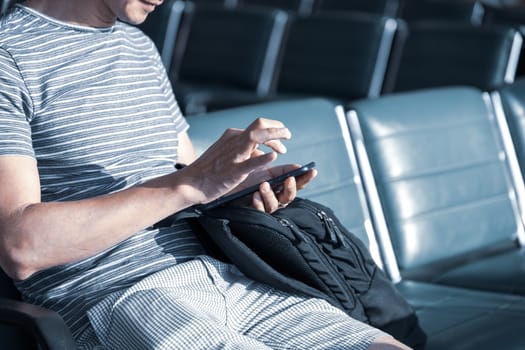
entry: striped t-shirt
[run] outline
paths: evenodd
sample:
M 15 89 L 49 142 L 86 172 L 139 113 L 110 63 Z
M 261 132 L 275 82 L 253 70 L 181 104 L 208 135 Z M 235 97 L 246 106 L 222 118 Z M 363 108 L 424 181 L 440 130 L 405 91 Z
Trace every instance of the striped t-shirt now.
M 43 202 L 79 200 L 121 190 L 173 171 L 177 158 L 178 134 L 189 128 L 175 101 L 167 75 L 153 43 L 135 27 L 119 22 L 108 28 L 88 28 L 60 22 L 18 4 L 0 20 L 0 156 L 13 155 L 32 157 L 37 160 Z M 85 311 L 110 293 L 127 288 L 150 274 L 200 254 L 202 249 L 192 232 L 183 223 L 172 227 L 145 230 L 95 256 L 82 261 L 37 272 L 27 279 L 16 283 L 25 300 L 55 310 L 61 314 L 76 337 L 88 326 Z

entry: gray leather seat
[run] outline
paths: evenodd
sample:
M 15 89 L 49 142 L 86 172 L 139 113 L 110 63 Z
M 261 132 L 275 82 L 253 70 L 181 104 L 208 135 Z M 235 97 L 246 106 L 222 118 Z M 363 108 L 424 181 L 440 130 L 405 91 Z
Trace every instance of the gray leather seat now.
M 395 278 L 402 276 L 410 279 L 432 281 L 440 284 L 520 294 L 525 294 L 525 249 L 522 245 L 525 240 L 521 201 L 523 181 L 508 169 L 518 162 L 512 155 L 512 146 L 501 137 L 500 131 L 505 129 L 504 116 L 500 113 L 501 107 L 486 94 L 472 87 L 449 87 L 393 95 L 374 100 L 354 102 L 350 113 L 352 129 L 364 151 L 360 153 L 360 163 L 367 175 L 365 181 L 367 192 L 375 202 L 372 213 L 379 234 L 382 249 L 388 260 L 391 275 Z
M 197 5 L 193 12 L 186 43 L 179 62 L 173 61 L 174 69 L 170 73 L 176 97 L 183 111 L 187 114 L 206 112 L 208 101 L 220 97 L 246 93 L 264 95 L 269 92 L 274 79 L 276 55 L 280 47 L 287 19 L 286 13 L 282 10 L 243 8 L 232 9 Z
M 409 33 L 404 45 L 397 73 L 393 71 L 385 84 L 396 92 L 443 86 L 456 85 L 468 85 L 477 87 L 483 90 L 491 90 L 503 84 L 514 80 L 523 39 L 518 30 L 508 26 L 494 26 L 486 27 L 474 26 L 468 23 L 437 21 L 421 21 L 409 23 Z
M 276 87 L 277 95 L 287 95 L 300 94 L 314 96 L 324 96 L 346 101 L 369 97 L 377 97 L 382 93 L 385 74 L 392 55 L 398 47 L 397 40 L 405 34 L 406 28 L 403 22 L 387 16 L 358 13 L 333 13 L 308 17 L 297 17 L 291 21 L 290 28 L 282 54 L 282 61 L 279 66 L 279 74 Z

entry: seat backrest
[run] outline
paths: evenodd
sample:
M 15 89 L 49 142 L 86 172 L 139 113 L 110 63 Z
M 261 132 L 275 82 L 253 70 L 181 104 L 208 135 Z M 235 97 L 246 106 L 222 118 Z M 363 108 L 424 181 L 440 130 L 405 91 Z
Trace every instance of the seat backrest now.
M 179 80 L 188 83 L 214 84 L 235 87 L 264 93 L 270 88 L 275 68 L 276 53 L 280 46 L 285 27 L 287 16 L 284 11 L 268 9 L 251 9 L 247 8 L 227 9 L 220 7 L 214 7 L 196 6 L 190 26 L 188 38 L 181 60 L 178 75 Z
M 485 5 L 485 11 L 483 19 L 483 24 L 499 24 L 508 25 L 521 26 L 525 24 L 525 6 L 523 5 L 507 7 L 503 6 L 495 6 Z
M 191 0 L 197 4 L 202 5 L 223 6 L 229 8 L 233 8 L 239 5 L 239 0 Z
M 382 15 L 393 17 L 397 16 L 400 4 L 400 0 L 323 0 L 317 0 L 314 7 L 316 12 L 331 12 L 335 11 L 358 12 L 372 13 Z
M 521 6 L 503 7 L 485 6 L 485 13 L 483 19 L 483 25 L 486 26 L 501 25 L 512 26 L 518 29 L 523 36 L 525 33 L 525 6 L 522 4 Z M 525 49 L 522 48 L 516 74 L 516 76 L 525 76 Z
M 483 27 L 462 23 L 453 23 L 441 21 L 422 21 L 409 24 L 409 34 L 404 46 L 397 74 L 392 76 L 394 91 L 403 91 L 450 85 L 469 85 L 477 87 L 483 90 L 490 90 L 503 84 L 514 80 L 516 69 L 523 40 L 520 33 L 514 28 L 497 26 Z
M 277 93 L 297 93 L 331 97 L 343 100 L 349 100 L 380 95 L 385 74 L 398 32 L 404 29 L 403 23 L 393 18 L 363 13 L 335 13 L 303 17 L 290 18 L 290 27 L 286 37 L 279 69 Z
M 308 15 L 312 13 L 314 2 L 316 0 L 289 0 L 285 1 L 281 0 L 241 0 L 239 6 L 262 6 L 267 7 L 278 8 L 283 10 L 290 11 L 303 15 Z
M 370 223 L 370 218 L 354 156 L 342 107 L 323 99 L 309 99 L 266 103 L 213 112 L 197 116 L 187 116 L 190 127 L 189 132 L 198 153 L 201 153 L 219 137 L 225 129 L 230 127 L 245 128 L 258 116 L 280 120 L 292 131 L 292 139 L 285 142 L 288 152 L 277 159 L 276 163 L 295 163 L 304 164 L 315 160 L 319 174 L 306 188 L 300 191 L 299 195 L 316 201 L 331 207 L 348 229 L 357 235 L 366 243 L 368 242 L 372 254 L 379 263 L 376 245 Z
M 471 87 L 448 87 L 389 95 L 373 100 L 364 100 L 353 103 L 349 115 L 352 133 L 357 144 L 359 164 L 363 170 L 366 193 L 370 195 L 371 209 L 381 248 L 389 268 L 397 266 L 405 272 L 431 266 L 441 266 L 453 260 L 457 262 L 502 246 L 515 246 L 518 238 L 524 235 L 513 175 L 508 166 L 515 161 L 507 150 L 508 145 L 501 137 L 502 119 L 489 95 Z M 398 270 L 390 271 L 393 280 L 401 278 Z
M 408 22 L 422 20 L 435 20 L 458 21 L 475 25 L 479 25 L 483 22 L 484 7 L 482 3 L 478 1 L 465 1 L 443 0 L 404 0 L 400 10 L 400 17 L 404 19 Z

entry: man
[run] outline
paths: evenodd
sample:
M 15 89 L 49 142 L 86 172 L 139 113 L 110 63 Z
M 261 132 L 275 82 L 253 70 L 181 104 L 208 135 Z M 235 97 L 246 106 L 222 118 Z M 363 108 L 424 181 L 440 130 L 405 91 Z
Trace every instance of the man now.
M 247 279 L 234 267 L 208 257 L 189 227 L 182 222 L 160 228 L 154 224 L 183 208 L 206 202 L 293 169 L 296 165 L 268 167 L 278 154 L 287 151 L 282 141 L 291 138 L 290 131 L 279 121 L 258 118 L 246 130 L 230 129 L 197 160 L 187 132 L 188 126 L 177 106 L 162 64 L 152 43 L 137 29 L 120 21 L 139 24 L 162 0 L 29 0 L 13 7 L 2 19 L 0 38 L 0 81 L 0 265 L 14 279 L 25 300 L 56 310 L 61 314 L 81 348 L 134 349 L 228 349 L 309 348 L 402 349 L 406 347 L 380 331 L 356 321 L 323 301 L 289 295 Z M 282 192 L 277 196 L 265 182 L 250 200 L 256 209 L 271 212 L 293 200 L 297 190 L 305 186 L 316 174 L 312 171 L 298 179 L 287 178 Z M 272 150 L 265 153 L 257 147 L 263 143 Z M 176 162 L 189 164 L 175 172 Z

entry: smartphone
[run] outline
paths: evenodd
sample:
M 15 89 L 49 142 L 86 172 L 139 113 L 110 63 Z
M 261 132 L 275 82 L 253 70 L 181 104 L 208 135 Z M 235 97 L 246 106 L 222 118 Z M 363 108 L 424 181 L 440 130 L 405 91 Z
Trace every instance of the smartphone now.
M 201 205 L 198 207 L 205 210 L 214 208 L 228 203 L 232 201 L 236 200 L 253 193 L 259 190 L 260 184 L 256 184 L 242 190 L 219 198 L 209 203 Z M 304 174 L 315 167 L 315 162 L 311 162 L 307 164 L 286 173 L 270 179 L 265 182 L 268 182 L 273 189 L 278 192 L 278 188 L 287 178 L 292 176 L 297 177 Z

